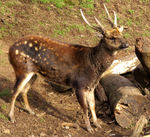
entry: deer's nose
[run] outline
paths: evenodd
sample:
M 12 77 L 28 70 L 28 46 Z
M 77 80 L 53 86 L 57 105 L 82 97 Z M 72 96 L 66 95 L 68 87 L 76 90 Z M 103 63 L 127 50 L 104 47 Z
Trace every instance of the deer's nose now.
M 129 44 L 127 43 L 123 43 L 122 45 L 121 43 L 120 49 L 128 48 L 129 46 Z

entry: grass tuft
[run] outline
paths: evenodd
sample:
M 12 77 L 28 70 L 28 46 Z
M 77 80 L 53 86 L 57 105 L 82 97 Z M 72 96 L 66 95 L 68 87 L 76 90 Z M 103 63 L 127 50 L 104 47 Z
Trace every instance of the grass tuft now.
M 7 118 L 4 114 L 0 113 L 0 119 L 9 120 L 8 117 Z
M 0 91 L 0 97 L 7 96 L 11 95 L 10 94 L 9 90 L 7 89 Z
M 40 3 L 47 4 L 52 3 L 53 4 L 58 8 L 62 8 L 67 6 L 72 7 L 74 5 L 79 5 L 84 8 L 86 8 L 93 9 L 94 7 L 94 0 L 85 0 L 81 1 L 75 0 L 32 0 L 33 3 Z
M 7 106 L 4 104 L 2 104 L 1 107 L 1 109 L 6 110 Z

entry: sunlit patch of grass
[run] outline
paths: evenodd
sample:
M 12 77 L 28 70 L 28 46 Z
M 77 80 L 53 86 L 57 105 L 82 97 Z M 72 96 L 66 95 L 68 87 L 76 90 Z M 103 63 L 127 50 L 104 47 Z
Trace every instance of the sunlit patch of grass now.
M 150 37 L 150 31 L 148 30 L 146 30 L 143 34 L 143 36 Z
M 3 15 L 4 15 L 9 12 L 8 9 L 7 11 L 5 7 L 1 7 L 0 9 L 0 13 Z
M 132 26 L 133 25 L 133 21 L 130 19 L 128 19 L 126 23 L 127 26 Z
M 140 0 L 140 2 L 145 3 L 149 3 L 150 1 L 150 0 Z
M 94 0 L 86 0 L 82 1 L 74 0 L 32 0 L 33 3 L 41 3 L 46 4 L 50 3 L 54 4 L 57 8 L 62 8 L 67 6 L 71 7 L 75 5 L 79 5 L 84 8 L 86 8 L 93 9 L 94 7 Z
M 94 7 L 94 0 L 84 0 L 84 1 L 80 3 L 81 7 L 86 8 L 93 9 Z
M 47 10 L 50 11 L 51 9 L 51 7 L 47 7 Z
M 45 23 L 40 21 L 39 24 L 44 27 L 45 25 Z
M 1 109 L 6 110 L 7 106 L 4 104 L 2 104 L 1 107 Z
M 7 118 L 4 114 L 0 113 L 0 119 L 7 120 L 9 120 L 8 117 Z
M 50 0 L 32 0 L 32 2 L 36 2 L 45 3 L 50 3 L 52 1 Z
M 68 27 L 71 29 L 76 29 L 80 31 L 84 31 L 86 29 L 85 26 L 77 24 L 72 24 L 72 25 Z
M 55 5 L 57 8 L 63 8 L 65 5 L 65 1 L 63 0 L 51 0 Z
M 134 14 L 134 10 L 130 9 L 128 11 L 131 15 Z
M 40 117 L 40 122 L 43 122 L 41 123 L 45 122 L 45 119 L 43 117 Z
M 0 55 L 4 54 L 3 50 L 0 49 Z
M 58 28 L 54 30 L 53 36 L 55 37 L 59 35 L 64 36 L 70 32 L 71 31 L 75 30 L 82 31 L 86 30 L 85 26 L 78 24 L 72 24 L 64 28 L 62 28 L 58 27 Z M 60 26 L 59 24 L 58 26 Z
M 31 1 L 35 3 L 36 2 L 45 4 L 49 3 L 53 3 L 57 8 L 63 8 L 66 4 L 65 5 L 65 0 L 33 0 Z
M 12 7 L 17 5 L 18 3 L 14 1 L 7 1 L 9 2 L 5 2 L 5 5 L 8 7 Z
M 125 33 L 124 36 L 126 38 L 131 38 L 131 34 L 127 33 Z

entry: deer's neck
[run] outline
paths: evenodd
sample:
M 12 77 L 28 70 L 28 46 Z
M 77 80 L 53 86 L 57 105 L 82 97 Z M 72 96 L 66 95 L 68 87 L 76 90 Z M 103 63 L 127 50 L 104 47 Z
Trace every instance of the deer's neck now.
M 105 41 L 101 40 L 103 41 L 100 41 L 99 45 L 93 48 L 91 53 L 91 57 L 92 63 L 95 67 L 95 70 L 98 71 L 96 72 L 100 74 L 104 72 L 111 64 L 113 60 L 113 56 L 114 52 L 109 50 L 109 49 L 106 48 L 106 44 Z

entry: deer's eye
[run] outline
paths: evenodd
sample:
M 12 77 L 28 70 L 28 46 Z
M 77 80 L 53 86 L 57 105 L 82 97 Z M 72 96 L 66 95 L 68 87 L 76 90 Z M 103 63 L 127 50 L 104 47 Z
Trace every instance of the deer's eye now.
M 116 41 L 115 40 L 115 38 L 113 37 L 109 39 Z

